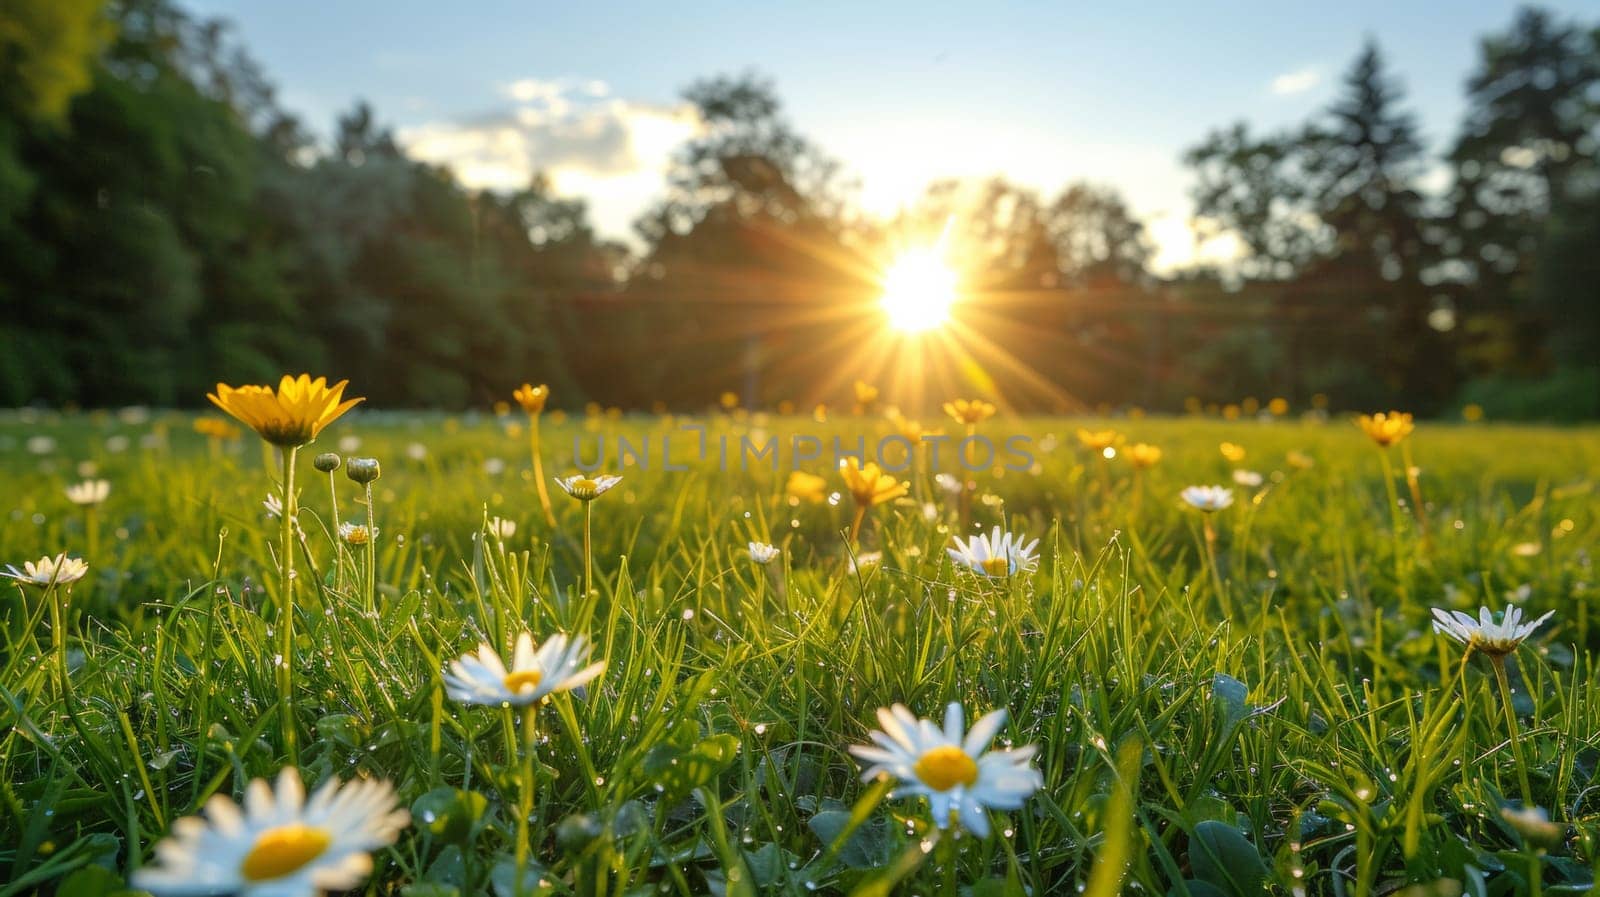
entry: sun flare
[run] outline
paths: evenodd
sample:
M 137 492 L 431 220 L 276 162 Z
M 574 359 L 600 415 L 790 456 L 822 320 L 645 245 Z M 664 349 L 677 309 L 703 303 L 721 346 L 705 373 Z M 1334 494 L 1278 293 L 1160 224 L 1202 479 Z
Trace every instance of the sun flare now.
M 958 299 L 957 276 L 934 249 L 924 248 L 905 251 L 885 270 L 882 280 L 883 290 L 880 303 L 894 329 L 908 333 L 924 332 L 941 326 L 949 319 L 951 309 Z

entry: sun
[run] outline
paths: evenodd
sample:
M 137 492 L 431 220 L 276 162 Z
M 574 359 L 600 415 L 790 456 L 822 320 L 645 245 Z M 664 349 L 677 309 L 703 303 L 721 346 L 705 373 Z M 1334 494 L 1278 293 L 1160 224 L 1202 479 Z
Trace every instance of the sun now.
M 951 308 L 958 301 L 957 276 L 933 248 L 907 249 L 883 273 L 880 303 L 894 329 L 907 333 L 919 333 L 939 327 L 949 320 Z

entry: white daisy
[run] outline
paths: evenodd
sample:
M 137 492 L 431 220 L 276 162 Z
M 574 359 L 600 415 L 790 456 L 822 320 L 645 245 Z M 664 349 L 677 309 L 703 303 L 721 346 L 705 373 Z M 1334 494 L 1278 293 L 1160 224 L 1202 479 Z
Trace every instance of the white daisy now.
M 82 506 L 93 506 L 104 502 L 108 496 L 111 487 L 109 481 L 102 479 L 90 479 L 67 487 L 65 491 L 66 496 L 72 503 Z
M 377 537 L 379 530 L 375 527 L 370 530 L 365 524 L 346 522 L 340 525 L 338 529 L 339 538 L 347 544 L 357 546 L 366 545 Z
M 1218 485 L 1211 486 L 1189 486 L 1179 494 L 1183 501 L 1195 508 L 1208 513 L 1227 508 L 1233 503 L 1234 497 L 1231 489 Z
M 982 534 L 975 535 L 964 541 L 960 537 L 955 538 L 955 547 L 947 548 L 947 552 L 954 562 L 988 577 L 1006 577 L 1021 572 L 1031 572 L 1037 566 L 1038 560 L 1035 549 L 1038 544 L 1038 538 L 1024 546 L 1021 536 L 1002 531 L 999 526 L 995 526 L 987 537 Z
M 1433 608 L 1434 630 L 1455 640 L 1470 649 L 1477 650 L 1494 657 L 1502 657 L 1511 653 L 1541 625 L 1554 614 L 1553 610 L 1530 622 L 1522 623 L 1522 608 L 1512 605 L 1503 612 L 1501 623 L 1495 624 L 1490 608 L 1482 607 L 1476 620 L 1466 613 Z
M 990 830 L 987 809 L 1013 810 L 1043 784 L 1042 773 L 1028 765 L 1037 749 L 1031 745 L 1011 750 L 990 751 L 987 747 L 1006 720 L 1006 711 L 1000 708 L 982 717 L 963 738 L 963 709 L 957 701 L 947 706 L 942 730 L 930 720 L 917 719 L 903 704 L 877 711 L 882 730 L 869 734 L 875 745 L 856 745 L 848 750 L 867 765 L 862 777 L 864 781 L 888 774 L 902 782 L 895 796 L 915 795 L 927 797 L 935 824 L 944 829 L 955 820 L 974 834 L 985 838 Z
M 767 543 L 752 541 L 748 543 L 749 559 L 758 564 L 765 565 L 772 562 L 782 555 L 781 549 Z
M 328 891 L 356 889 L 372 871 L 371 851 L 392 844 L 409 821 L 409 812 L 398 808 L 395 790 L 387 781 L 359 780 L 343 785 L 331 777 L 307 799 L 298 771 L 292 767 L 281 770 L 274 790 L 265 779 L 254 779 L 245 791 L 243 810 L 225 795 L 214 795 L 206 804 L 204 817 L 184 817 L 173 823 L 171 836 L 154 847 L 158 862 L 135 871 L 132 886 L 161 895 L 193 895 L 230 893 L 245 897 L 314 897 Z
M 620 482 L 623 477 L 615 475 L 601 475 L 591 478 L 581 474 L 555 479 L 558 485 L 570 496 L 581 501 L 591 501 L 608 491 Z
M 509 671 L 497 652 L 487 643 L 481 644 L 476 654 L 466 654 L 453 663 L 444 677 L 449 695 L 455 700 L 471 704 L 524 706 L 538 701 L 551 693 L 570 690 L 585 684 L 603 672 L 606 664 L 603 660 L 583 667 L 590 654 L 590 647 L 582 636 L 570 637 L 559 633 L 551 636 L 535 652 L 531 635 L 525 631 L 517 637 L 512 665 Z
M 283 513 L 283 504 L 280 494 L 269 492 L 262 503 L 269 518 L 274 519 L 282 518 Z
M 488 533 L 503 541 L 511 539 L 516 533 L 517 525 L 515 521 L 495 516 L 488 521 Z
M 1238 485 L 1248 488 L 1255 488 L 1261 486 L 1264 481 L 1264 476 L 1260 473 L 1255 471 L 1243 469 L 1235 469 L 1232 473 L 1232 479 Z
M 88 568 L 87 562 L 79 558 L 69 558 L 64 553 L 55 557 L 45 556 L 34 562 L 25 562 L 22 570 L 7 564 L 7 571 L 0 574 L 22 582 L 45 586 L 55 583 L 60 584 L 68 584 L 78 581 L 86 575 Z

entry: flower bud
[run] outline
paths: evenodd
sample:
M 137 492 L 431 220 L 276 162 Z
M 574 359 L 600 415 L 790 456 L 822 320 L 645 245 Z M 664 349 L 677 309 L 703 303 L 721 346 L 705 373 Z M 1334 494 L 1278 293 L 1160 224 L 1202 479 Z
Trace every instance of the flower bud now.
M 331 452 L 317 454 L 313 461 L 313 466 L 319 471 L 325 473 L 331 473 L 338 470 L 341 465 L 341 459 L 339 455 Z
M 374 458 L 350 458 L 346 465 L 346 471 L 349 478 L 354 482 L 365 485 L 377 480 L 381 474 L 381 469 L 378 460 Z

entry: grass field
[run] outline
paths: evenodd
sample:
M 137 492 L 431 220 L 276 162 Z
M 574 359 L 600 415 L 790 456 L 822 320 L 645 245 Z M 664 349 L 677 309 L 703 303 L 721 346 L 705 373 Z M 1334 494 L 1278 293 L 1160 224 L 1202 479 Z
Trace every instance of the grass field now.
M 1600 864 L 1600 692 L 1594 667 L 1600 431 L 1427 423 L 1385 456 L 1351 421 L 989 419 L 983 433 L 1029 436 L 1036 464 L 974 473 L 964 498 L 945 491 L 919 466 L 907 496 L 871 510 L 851 558 L 852 500 L 792 501 L 769 465 L 723 471 L 714 456 L 682 471 L 614 469 L 624 481 L 592 503 L 593 592 L 584 595 L 584 505 L 553 488 L 554 528 L 543 521 L 520 412 L 509 418 L 352 413 L 302 452 L 292 677 L 294 750 L 308 787 L 336 776 L 392 780 L 413 820 L 394 846 L 376 851 L 367 893 L 435 897 L 516 891 L 518 818 L 530 803 L 526 873 L 538 893 L 619 894 L 1189 894 L 1583 894 Z M 25 414 L 0 419 L 0 563 L 66 552 L 88 560 L 88 576 L 68 587 L 3 586 L 0 686 L 0 894 L 115 892 L 177 820 L 291 762 L 282 719 L 277 522 L 263 508 L 279 468 L 254 435 L 212 443 L 183 415 Z M 956 700 L 968 716 L 1008 709 L 997 745 L 1036 745 L 1043 786 L 1014 811 L 995 811 L 989 838 L 936 828 L 922 799 L 889 797 L 850 754 L 895 702 L 936 720 Z M 533 714 L 451 701 L 441 678 L 450 661 L 486 641 L 504 653 L 520 630 L 587 634 L 607 670 L 580 692 L 557 693 Z M 1431 631 L 1431 607 L 1476 611 L 1480 605 L 1555 614 L 1506 661 L 1509 715 L 1490 658 Z M 1038 570 L 986 579 L 946 557 L 965 507 L 972 533 L 998 525 L 1041 540 Z M 545 473 L 571 474 L 573 437 L 625 436 L 636 443 L 684 431 L 662 418 L 544 420 Z M 343 521 L 367 518 L 359 485 L 311 467 L 316 451 L 376 457 L 374 577 L 365 550 L 334 537 L 332 493 Z M 889 426 L 874 418 L 806 419 L 702 417 L 710 437 L 751 432 L 879 437 Z M 1082 447 L 1077 429 L 1108 427 L 1164 450 L 1148 471 Z M 1209 517 L 1179 502 L 1185 485 L 1232 485 L 1236 503 Z M 109 499 L 88 513 L 63 493 L 86 475 L 110 481 Z M 1424 513 L 1414 516 L 1402 448 L 1417 468 Z M 1504 815 L 1506 807 L 1543 807 L 1554 826 Z M 770 566 L 751 561 L 751 540 L 783 549 Z M 1260 487 L 1234 485 L 1235 467 L 1262 473 Z M 806 466 L 843 490 L 825 459 Z M 1218 450 L 1225 440 L 1245 449 L 1235 464 Z

